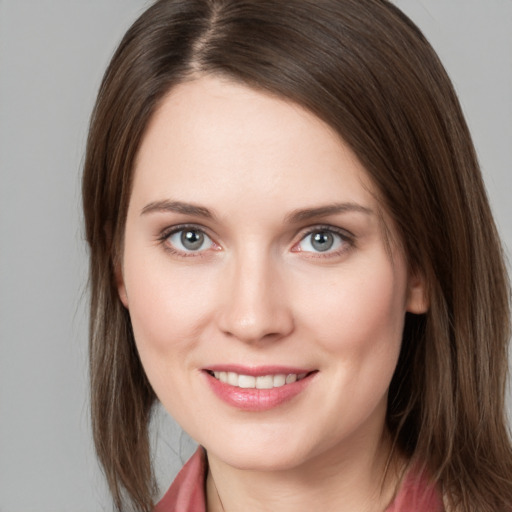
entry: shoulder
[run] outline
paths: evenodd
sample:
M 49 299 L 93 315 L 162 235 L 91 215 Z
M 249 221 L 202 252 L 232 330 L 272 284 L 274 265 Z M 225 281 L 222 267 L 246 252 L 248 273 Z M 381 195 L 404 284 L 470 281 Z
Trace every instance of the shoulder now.
M 171 512 L 178 510 L 181 512 L 206 512 L 205 488 L 206 470 L 207 466 L 205 450 L 200 446 L 194 454 L 183 467 L 176 477 L 169 489 L 156 506 L 153 512 Z

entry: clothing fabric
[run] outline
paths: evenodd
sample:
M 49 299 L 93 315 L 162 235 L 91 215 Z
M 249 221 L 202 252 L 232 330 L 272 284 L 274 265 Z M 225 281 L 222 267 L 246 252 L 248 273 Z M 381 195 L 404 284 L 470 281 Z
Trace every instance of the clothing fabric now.
M 205 450 L 200 447 L 183 467 L 167 492 L 155 508 L 153 512 L 206 512 L 206 498 L 205 487 L 207 471 L 207 462 Z M 384 512 L 443 512 L 444 508 L 439 493 L 435 487 L 430 486 L 425 475 L 414 471 L 410 470 L 405 477 L 396 497 Z

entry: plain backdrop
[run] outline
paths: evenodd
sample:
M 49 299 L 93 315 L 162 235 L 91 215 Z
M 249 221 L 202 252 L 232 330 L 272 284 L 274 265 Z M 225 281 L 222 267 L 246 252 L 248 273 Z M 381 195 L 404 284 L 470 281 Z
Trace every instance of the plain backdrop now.
M 101 76 L 114 49 L 126 29 L 150 2 L 137 0 L 0 0 L 0 512 L 89 512 L 113 510 L 91 447 L 87 399 L 87 330 L 86 255 L 80 209 L 80 178 L 88 121 Z M 395 2 L 422 28 L 444 62 L 458 92 L 475 141 L 496 219 L 509 256 L 512 246 L 512 0 L 399 0 Z M 163 413 L 158 415 L 153 429 L 160 485 L 166 488 L 194 446 Z

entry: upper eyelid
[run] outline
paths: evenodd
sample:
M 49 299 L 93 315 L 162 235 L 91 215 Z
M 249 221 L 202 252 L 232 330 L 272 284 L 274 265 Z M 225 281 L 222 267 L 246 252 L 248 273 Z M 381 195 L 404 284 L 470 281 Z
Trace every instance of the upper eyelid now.
M 355 238 L 355 235 L 347 229 L 331 225 L 323 224 L 315 224 L 317 225 L 312 225 L 304 228 L 300 231 L 298 235 L 302 241 L 304 237 L 316 232 L 327 231 L 332 232 L 346 238 Z
M 188 229 L 202 232 L 210 238 L 213 238 L 209 229 L 202 225 L 197 224 L 193 223 L 182 223 L 184 224 L 179 224 L 166 227 L 159 232 L 159 238 L 166 238 L 175 233 L 181 231 Z
M 356 236 L 354 234 L 345 228 L 328 224 L 313 224 L 301 228 L 297 231 L 298 235 L 302 234 L 304 236 L 310 233 L 323 230 L 327 231 L 331 231 L 352 237 Z M 193 223 L 182 223 L 166 227 L 160 231 L 168 235 L 185 229 L 192 229 L 201 231 L 210 236 L 211 230 L 204 225 Z

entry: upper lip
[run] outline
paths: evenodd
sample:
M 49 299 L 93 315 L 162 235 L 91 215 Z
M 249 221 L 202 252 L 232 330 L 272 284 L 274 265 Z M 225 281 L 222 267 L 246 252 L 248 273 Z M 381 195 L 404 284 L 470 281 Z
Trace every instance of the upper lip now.
M 209 366 L 203 368 L 204 371 L 219 372 L 233 372 L 242 375 L 247 375 L 256 377 L 261 376 L 285 374 L 283 375 L 296 374 L 307 374 L 316 370 L 309 368 L 277 365 L 249 366 L 234 364 L 217 364 Z

